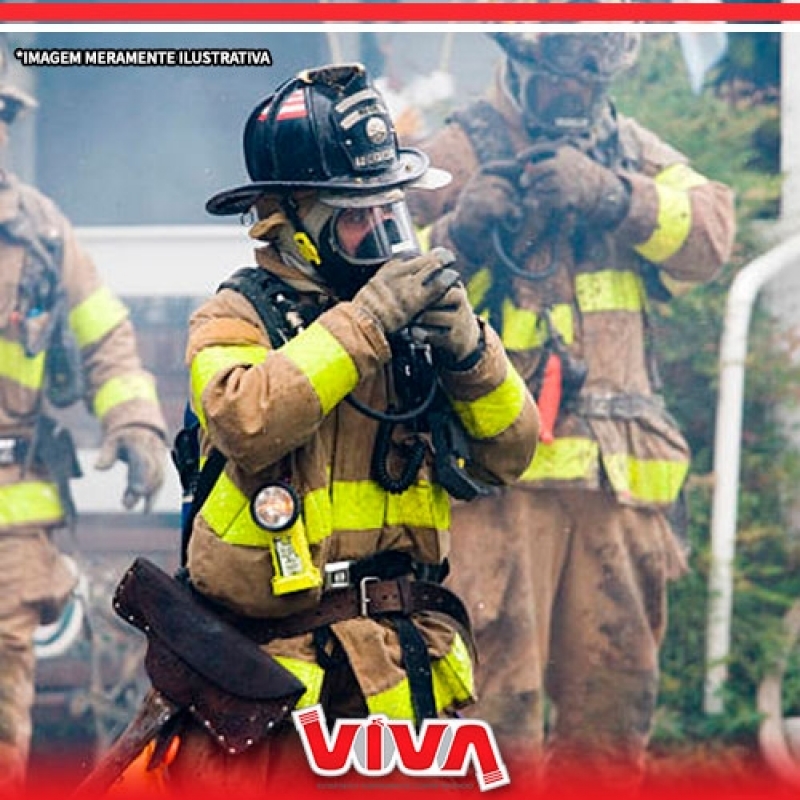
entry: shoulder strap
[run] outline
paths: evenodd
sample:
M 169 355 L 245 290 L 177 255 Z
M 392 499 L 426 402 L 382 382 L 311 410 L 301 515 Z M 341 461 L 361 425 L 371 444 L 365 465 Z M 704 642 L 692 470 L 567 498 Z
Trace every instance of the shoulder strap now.
M 297 331 L 288 321 L 287 316 L 298 297 L 297 292 L 278 277 L 259 267 L 245 267 L 236 271 L 218 287 L 217 291 L 228 289 L 239 292 L 253 305 L 264 325 L 272 345 L 276 349 L 290 340 Z M 213 448 L 201 470 L 191 475 L 191 465 L 185 476 L 178 467 L 185 492 L 191 495 L 191 500 L 182 515 L 181 558 L 181 567 L 186 568 L 189 541 L 191 537 L 194 520 L 205 502 L 224 468 L 227 458 L 220 450 Z M 184 427 L 176 439 L 175 452 L 180 448 L 198 448 L 199 421 L 187 403 L 184 419 Z M 199 449 L 187 457 L 199 461 Z
M 500 112 L 485 100 L 477 100 L 473 104 L 450 115 L 448 120 L 456 123 L 465 131 L 474 149 L 479 161 L 482 165 L 494 161 L 509 161 L 515 159 L 515 149 L 506 123 Z
M 244 267 L 234 273 L 218 287 L 218 291 L 226 288 L 239 292 L 253 305 L 264 325 L 273 348 L 277 348 L 289 341 L 294 332 L 288 322 L 285 315 L 279 307 L 297 300 L 297 292 L 282 280 L 266 270 L 255 267 Z

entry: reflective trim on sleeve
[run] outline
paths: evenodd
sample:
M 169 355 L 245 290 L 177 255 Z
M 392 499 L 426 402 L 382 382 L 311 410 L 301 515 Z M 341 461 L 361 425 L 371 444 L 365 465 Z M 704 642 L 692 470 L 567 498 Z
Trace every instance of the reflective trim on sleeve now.
M 519 416 L 524 406 L 526 390 L 524 382 L 514 368 L 507 361 L 507 374 L 502 383 L 482 397 L 471 401 L 451 401 L 468 434 L 475 439 L 489 439 L 497 436 L 509 428 Z
M 99 341 L 128 317 L 128 308 L 106 287 L 101 287 L 73 308 L 69 314 L 69 325 L 75 336 L 78 346 L 82 349 Z
M 276 655 L 274 660 L 294 675 L 306 687 L 306 691 L 300 698 L 297 704 L 298 709 L 316 705 L 320 699 L 322 686 L 325 675 L 325 670 L 317 664 L 286 656 Z
M 706 178 L 684 164 L 676 164 L 667 168 L 654 178 L 659 203 L 658 216 L 655 229 L 649 240 L 636 246 L 635 250 L 648 260 L 656 264 L 663 263 L 679 251 L 685 242 L 691 229 L 691 203 L 689 193 L 691 189 L 708 182 Z
M 673 461 L 649 459 L 638 459 L 627 454 L 603 455 L 603 462 L 610 482 L 615 491 L 621 496 L 647 503 L 670 504 L 676 500 L 684 483 L 688 470 L 688 464 L 683 461 Z
M 596 476 L 599 456 L 599 448 L 596 442 L 586 438 L 575 437 L 571 438 L 560 438 L 548 444 L 539 441 L 533 460 L 521 476 L 520 481 L 555 480 L 590 480 Z
M 60 522 L 63 518 L 63 510 L 55 484 L 42 481 L 25 481 L 18 483 L 0 486 L 0 528 L 28 524 L 51 524 Z
M 154 380 L 150 375 L 139 373 L 138 374 L 122 375 L 109 379 L 96 392 L 93 404 L 94 414 L 100 421 L 114 408 L 131 400 L 144 400 L 157 403 L 158 401 Z
M 42 386 L 44 377 L 45 361 L 45 352 L 40 353 L 33 357 L 28 357 L 21 343 L 8 340 L 0 337 L 0 376 L 10 380 L 32 390 L 39 390 Z
M 196 354 L 191 363 L 190 376 L 192 407 L 202 427 L 206 428 L 205 414 L 202 407 L 202 395 L 206 387 L 217 373 L 224 369 L 229 369 L 236 366 L 251 366 L 262 363 L 265 359 L 269 351 L 265 346 L 257 345 L 214 345 L 201 350 Z
M 316 322 L 281 348 L 279 352 L 296 366 L 308 379 L 319 400 L 323 415 L 327 414 L 358 384 L 359 378 L 356 366 L 351 356 L 334 335 L 322 325 Z
M 639 274 L 630 271 L 604 270 L 599 272 L 583 273 L 576 276 L 575 285 L 578 306 L 583 313 L 618 311 L 641 311 L 645 306 L 646 299 L 643 283 Z

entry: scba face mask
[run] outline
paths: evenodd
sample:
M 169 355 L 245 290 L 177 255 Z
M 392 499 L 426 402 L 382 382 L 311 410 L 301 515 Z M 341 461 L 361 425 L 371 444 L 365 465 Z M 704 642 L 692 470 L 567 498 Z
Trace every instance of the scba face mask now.
M 317 235 L 311 235 L 319 244 L 321 260 L 317 271 L 341 299 L 350 299 L 384 264 L 393 259 L 411 258 L 420 254 L 420 248 L 408 208 L 401 192 L 383 193 L 380 197 L 322 196 L 318 206 L 326 209 L 325 220 Z
M 357 267 L 378 268 L 391 259 L 406 258 L 419 254 L 419 247 L 406 203 L 402 200 L 381 205 L 365 207 L 336 208 L 329 223 L 329 245 L 334 253 L 347 262 Z
M 607 96 L 607 80 L 586 80 L 578 77 L 558 74 L 509 59 L 507 63 L 505 80 L 508 93 L 521 112 L 526 126 L 531 131 L 541 131 L 556 135 L 580 134 L 589 130 L 600 114 Z

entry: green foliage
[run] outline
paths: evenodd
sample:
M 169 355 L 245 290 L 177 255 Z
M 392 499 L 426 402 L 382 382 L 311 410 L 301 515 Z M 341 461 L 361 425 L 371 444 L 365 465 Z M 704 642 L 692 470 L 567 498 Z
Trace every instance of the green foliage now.
M 631 115 L 690 157 L 698 170 L 733 187 L 737 193 L 738 235 L 734 256 L 719 278 L 678 298 L 656 313 L 657 346 L 667 402 L 686 433 L 695 457 L 687 490 L 692 519 L 689 532 L 691 572 L 671 588 L 670 627 L 662 653 L 662 682 L 656 741 L 667 744 L 710 739 L 753 743 L 758 724 L 755 697 L 758 685 L 781 649 L 780 620 L 792 601 L 800 596 L 800 571 L 791 562 L 785 502 L 800 483 L 800 456 L 780 419 L 779 409 L 797 407 L 800 388 L 800 370 L 791 363 L 795 355 L 779 337 L 777 322 L 760 302 L 755 309 L 750 331 L 743 428 L 733 628 L 725 715 L 706 717 L 702 710 L 705 650 L 714 435 L 719 371 L 718 356 L 727 291 L 736 272 L 765 249 L 755 233 L 753 221 L 774 216 L 779 203 L 780 175 L 763 171 L 770 162 L 758 152 L 759 144 L 776 138 L 765 134 L 779 129 L 779 109 L 775 103 L 757 99 L 723 97 L 720 87 L 692 95 L 676 38 L 673 34 L 646 34 L 640 62 L 614 90 L 619 110 Z M 800 682 L 797 658 L 784 683 L 785 709 L 800 709 Z

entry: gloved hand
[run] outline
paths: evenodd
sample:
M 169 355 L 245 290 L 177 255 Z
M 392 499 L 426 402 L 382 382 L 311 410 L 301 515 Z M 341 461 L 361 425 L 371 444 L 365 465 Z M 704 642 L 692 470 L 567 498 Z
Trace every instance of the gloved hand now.
M 132 425 L 109 432 L 103 441 L 95 466 L 99 470 L 108 470 L 118 459 L 128 465 L 127 484 L 122 500 L 123 507 L 128 510 L 132 509 L 140 500 L 144 500 L 144 512 L 149 511 L 155 496 L 163 483 L 166 448 L 162 437 L 153 429 L 139 425 Z
M 525 204 L 527 208 L 544 217 L 571 212 L 580 213 L 580 218 L 591 224 L 607 228 L 614 228 L 622 221 L 629 207 L 630 195 L 627 183 L 612 171 L 592 159 L 576 148 L 566 145 L 553 149 L 548 144 L 537 157 L 533 150 L 528 152 L 529 157 L 519 182 L 525 193 Z
M 486 260 L 493 254 L 492 231 L 499 225 L 513 230 L 520 224 L 522 214 L 519 205 L 519 196 L 515 185 L 506 177 L 497 174 L 480 171 L 469 180 L 458 199 L 449 227 L 450 237 L 464 257 L 475 263 Z
M 444 355 L 445 365 L 456 365 L 473 355 L 480 345 L 481 330 L 464 286 L 459 283 L 454 286 L 434 305 L 428 308 L 413 325 L 422 330 L 426 340 L 434 350 Z
M 387 334 L 391 334 L 406 326 L 424 310 L 439 300 L 459 279 L 458 273 L 448 266 L 455 261 L 453 254 L 444 248 L 436 248 L 427 254 L 403 261 L 393 260 L 386 263 L 358 292 L 351 302 L 369 312 Z

